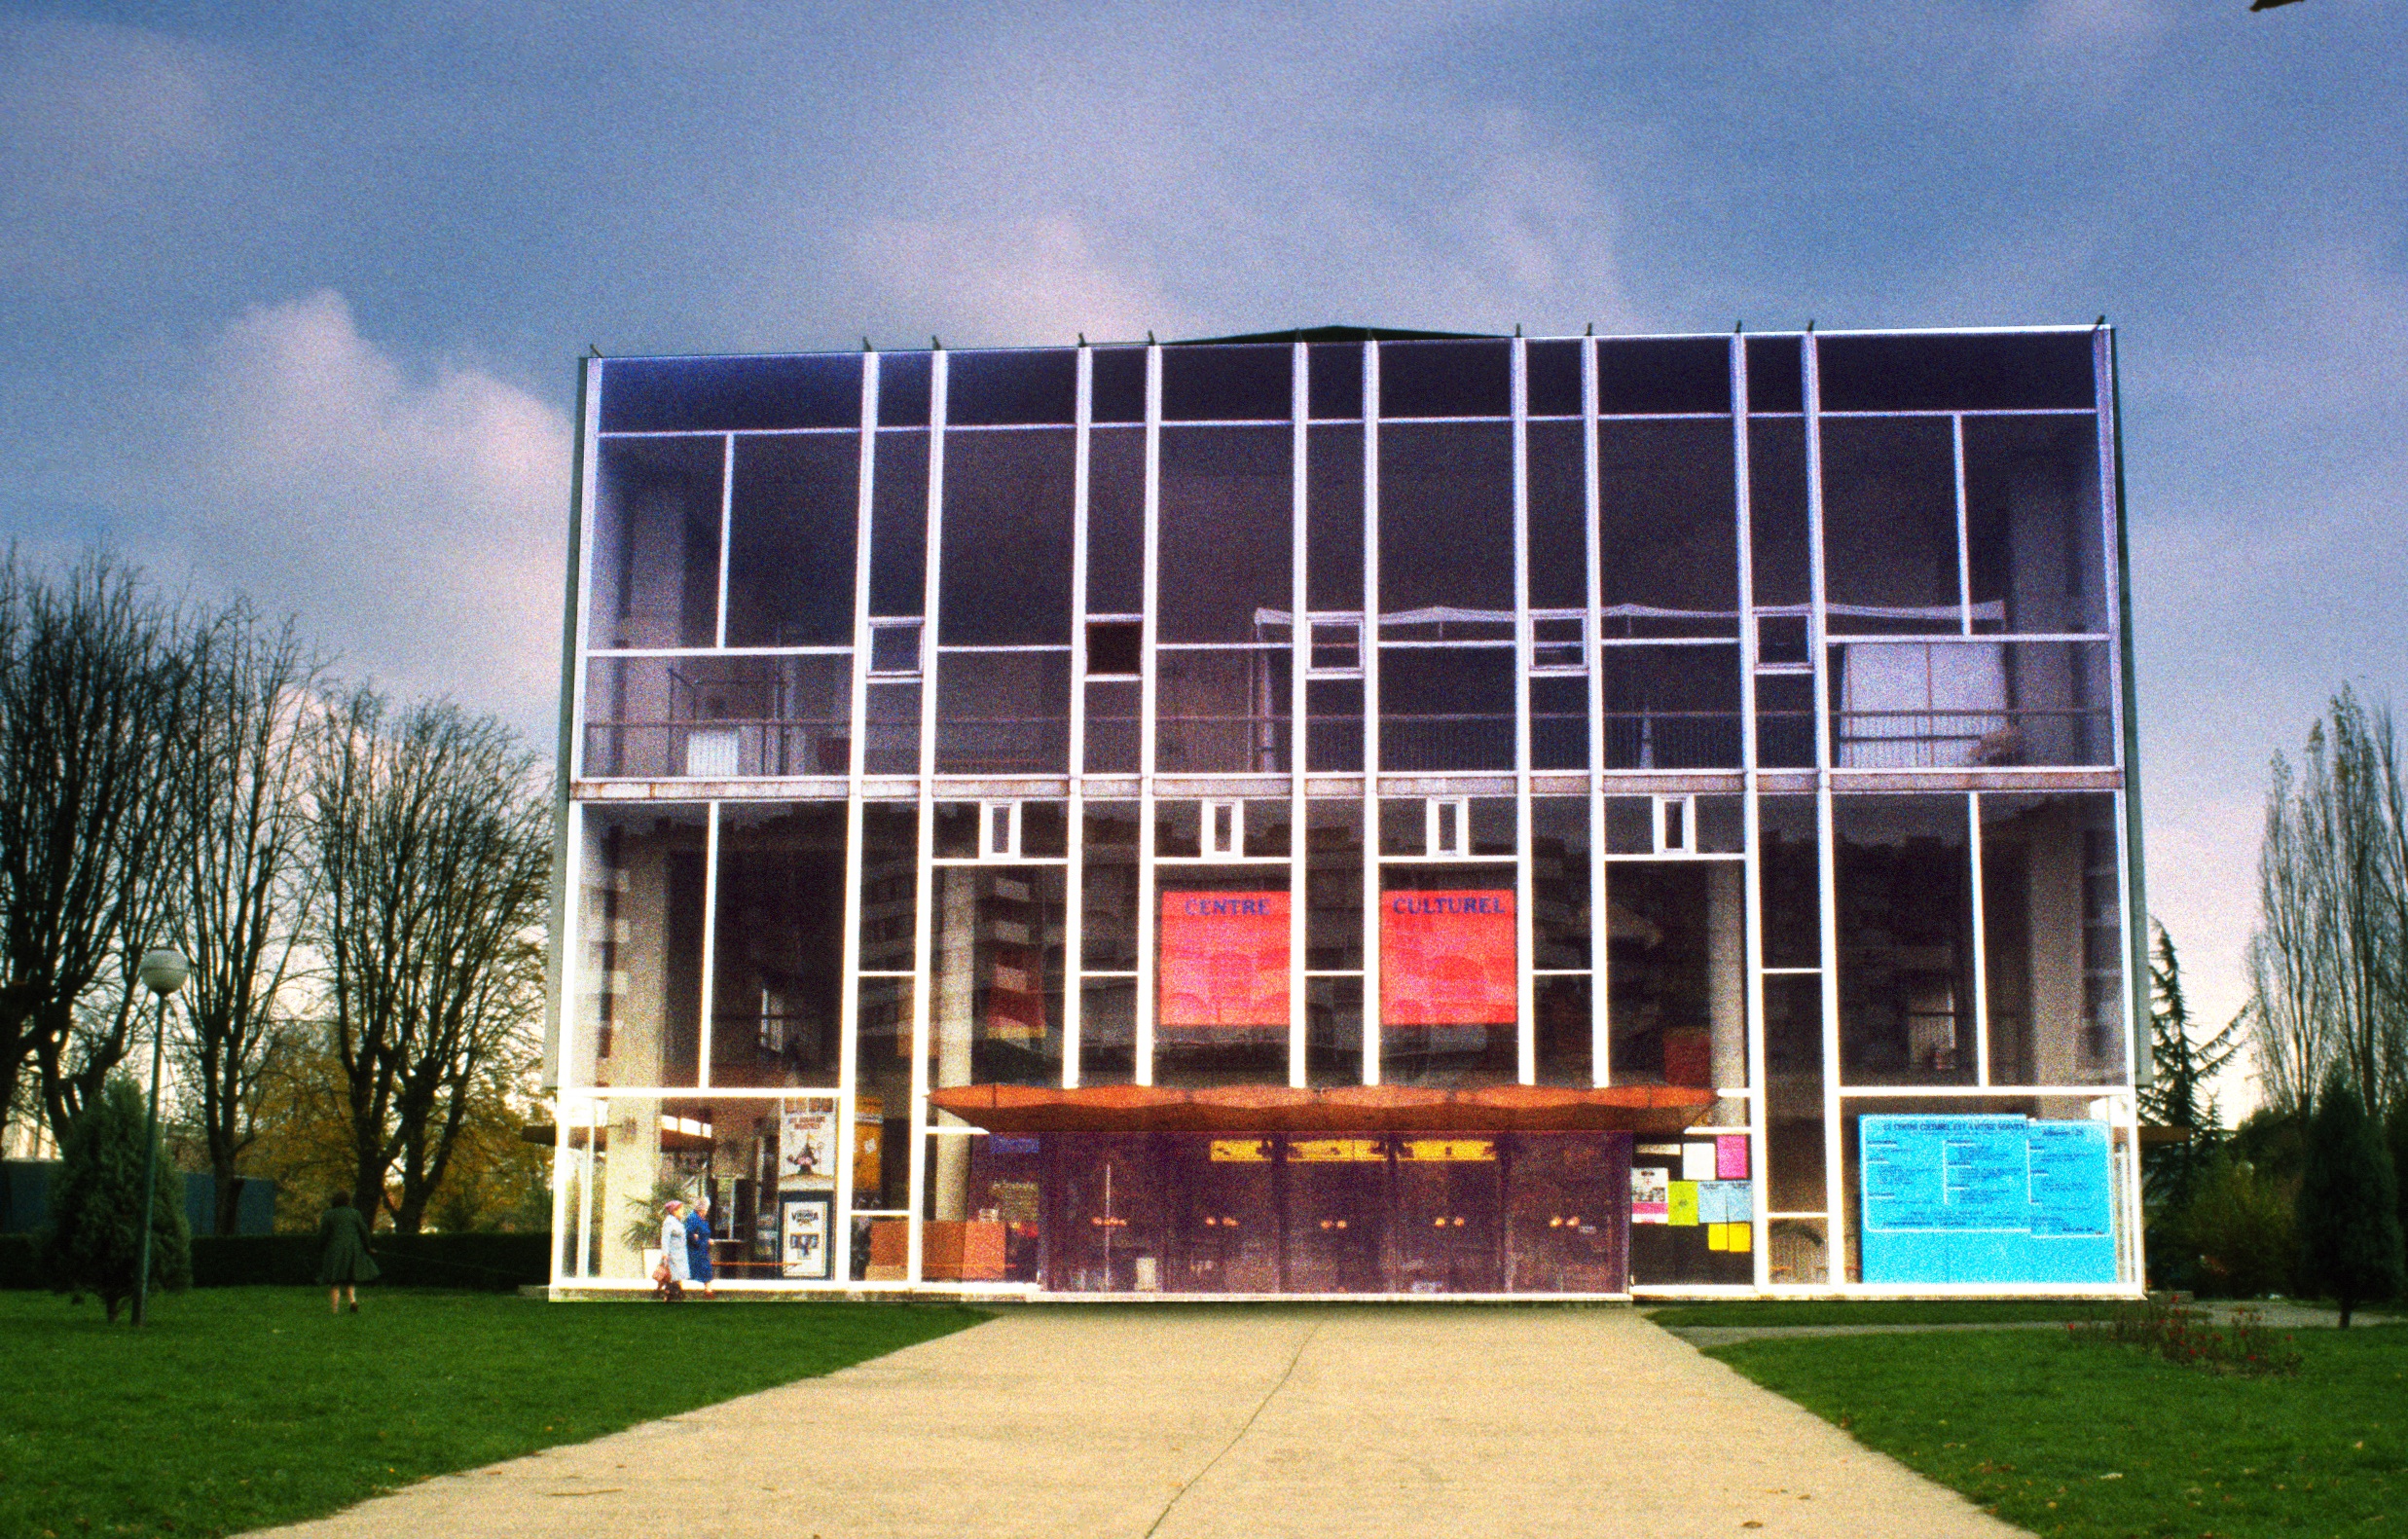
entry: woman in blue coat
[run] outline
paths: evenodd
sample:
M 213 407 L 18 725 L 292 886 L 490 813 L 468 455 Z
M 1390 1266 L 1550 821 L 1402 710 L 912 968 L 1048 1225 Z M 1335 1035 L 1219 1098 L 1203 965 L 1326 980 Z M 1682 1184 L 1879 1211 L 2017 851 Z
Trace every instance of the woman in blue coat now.
M 711 1247 L 713 1233 L 710 1221 L 711 1202 L 706 1196 L 697 1200 L 688 1213 L 685 1222 L 685 1237 L 689 1278 L 702 1287 L 706 1297 L 715 1297 L 711 1286 L 713 1274 Z

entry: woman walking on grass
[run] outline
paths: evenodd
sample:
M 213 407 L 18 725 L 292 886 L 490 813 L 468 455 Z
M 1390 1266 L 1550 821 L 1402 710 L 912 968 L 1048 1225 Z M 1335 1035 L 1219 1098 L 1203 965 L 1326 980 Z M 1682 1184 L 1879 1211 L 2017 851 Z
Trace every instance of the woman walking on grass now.
M 357 1283 L 375 1281 L 381 1273 L 368 1253 L 369 1228 L 361 1214 L 351 1206 L 349 1193 L 334 1191 L 318 1228 L 321 1250 L 319 1283 L 329 1289 L 330 1312 L 341 1314 L 345 1295 L 348 1294 L 350 1312 L 358 1313 Z

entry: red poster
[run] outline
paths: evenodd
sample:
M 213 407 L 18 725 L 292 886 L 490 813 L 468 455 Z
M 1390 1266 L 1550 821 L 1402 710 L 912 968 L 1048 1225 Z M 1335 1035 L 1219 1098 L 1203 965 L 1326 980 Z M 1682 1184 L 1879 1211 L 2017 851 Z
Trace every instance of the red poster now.
M 1164 891 L 1162 895 L 1158 933 L 1157 1025 L 1167 1027 L 1287 1027 L 1289 1023 L 1290 895 L 1285 891 L 1248 892 Z
M 1518 1018 L 1514 894 L 1511 889 L 1464 891 L 1392 891 L 1383 895 L 1381 924 L 1381 1022 L 1397 1026 L 1439 1026 L 1512 1023 Z

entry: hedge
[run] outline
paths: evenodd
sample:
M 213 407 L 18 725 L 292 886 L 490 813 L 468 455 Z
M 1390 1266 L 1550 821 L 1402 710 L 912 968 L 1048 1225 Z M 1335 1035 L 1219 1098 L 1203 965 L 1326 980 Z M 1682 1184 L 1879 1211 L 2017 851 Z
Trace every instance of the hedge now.
M 369 1251 L 382 1271 L 382 1286 L 506 1291 L 548 1280 L 550 1239 L 548 1234 L 473 1232 L 402 1235 L 386 1232 L 373 1236 Z M 193 1236 L 192 1259 L 195 1286 L 315 1286 L 320 1247 L 314 1234 Z M 49 1285 L 38 1264 L 38 1236 L 0 1234 L 0 1288 L 32 1289 Z

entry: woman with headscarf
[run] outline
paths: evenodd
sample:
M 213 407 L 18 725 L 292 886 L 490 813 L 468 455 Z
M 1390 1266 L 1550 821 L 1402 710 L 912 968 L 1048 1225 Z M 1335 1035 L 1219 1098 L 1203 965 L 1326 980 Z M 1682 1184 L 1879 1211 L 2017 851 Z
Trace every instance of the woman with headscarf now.
M 659 1297 L 665 1301 L 674 1301 L 680 1297 L 683 1285 L 688 1279 L 688 1254 L 683 1214 L 684 1205 L 680 1200 L 673 1199 L 665 1203 L 661 1233 L 662 1262 L 655 1275 Z
M 684 1225 L 689 1279 L 701 1285 L 706 1298 L 715 1298 L 712 1283 L 714 1273 L 710 1245 L 714 1237 L 710 1218 L 711 1204 L 708 1197 L 700 1197 L 687 1214 Z

